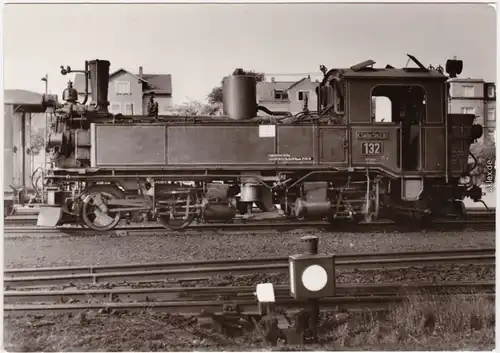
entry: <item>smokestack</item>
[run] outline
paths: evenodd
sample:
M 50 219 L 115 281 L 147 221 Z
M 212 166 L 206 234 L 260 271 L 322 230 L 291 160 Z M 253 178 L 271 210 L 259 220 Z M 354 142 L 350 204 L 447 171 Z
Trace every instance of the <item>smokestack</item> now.
M 142 78 L 143 78 L 143 67 L 141 66 L 139 66 L 139 77 Z
M 89 61 L 90 80 L 92 96 L 96 104 L 96 111 L 103 113 L 108 113 L 108 96 L 109 74 L 110 62 L 106 60 L 100 60 L 96 59 L 96 60 Z

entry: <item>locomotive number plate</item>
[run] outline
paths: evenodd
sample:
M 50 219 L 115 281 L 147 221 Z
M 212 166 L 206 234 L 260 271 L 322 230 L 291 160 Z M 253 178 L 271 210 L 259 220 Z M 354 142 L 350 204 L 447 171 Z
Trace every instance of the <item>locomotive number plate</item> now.
M 362 142 L 361 145 L 361 151 L 362 155 L 371 155 L 369 156 L 378 155 L 382 155 L 383 153 L 383 143 L 381 142 Z

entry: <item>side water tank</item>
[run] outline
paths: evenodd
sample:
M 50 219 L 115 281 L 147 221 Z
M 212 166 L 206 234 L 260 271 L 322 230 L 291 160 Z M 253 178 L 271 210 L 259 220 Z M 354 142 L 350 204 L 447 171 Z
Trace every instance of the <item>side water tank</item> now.
M 224 115 L 227 115 L 231 118 L 237 120 L 245 120 L 254 118 L 257 113 L 256 81 L 255 77 L 244 75 L 233 75 L 224 78 L 223 83 L 223 109 Z

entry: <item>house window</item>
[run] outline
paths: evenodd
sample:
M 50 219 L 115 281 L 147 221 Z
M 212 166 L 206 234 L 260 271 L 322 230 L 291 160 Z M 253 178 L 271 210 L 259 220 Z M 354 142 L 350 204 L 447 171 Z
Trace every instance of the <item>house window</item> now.
M 306 98 L 307 97 L 308 102 L 309 100 L 309 91 L 299 91 L 298 94 L 298 100 L 300 101 L 304 101 Z
M 488 85 L 487 92 L 488 98 L 492 99 L 495 98 L 496 91 L 495 93 L 496 88 L 495 85 L 491 84 L 492 85 Z
M 116 94 L 119 95 L 129 95 L 131 94 L 130 87 L 130 82 L 116 82 L 115 86 Z
M 488 133 L 490 140 L 494 143 L 496 143 L 496 130 L 494 129 L 488 129 Z
M 475 109 L 472 107 L 463 107 L 461 108 L 462 114 L 475 114 Z
M 275 90 L 274 93 L 274 99 L 277 100 L 283 100 L 288 98 L 288 96 L 286 92 L 282 90 Z
M 474 97 L 474 86 L 466 85 L 468 86 L 463 86 L 464 92 L 464 97 Z
M 110 106 L 111 113 L 116 114 L 121 113 L 121 107 L 120 103 L 112 103 Z
M 133 115 L 133 104 L 131 103 L 125 103 L 125 110 L 124 114 L 127 115 Z
M 490 122 L 495 122 L 496 120 L 496 113 L 495 108 L 489 108 L 488 111 L 487 121 Z

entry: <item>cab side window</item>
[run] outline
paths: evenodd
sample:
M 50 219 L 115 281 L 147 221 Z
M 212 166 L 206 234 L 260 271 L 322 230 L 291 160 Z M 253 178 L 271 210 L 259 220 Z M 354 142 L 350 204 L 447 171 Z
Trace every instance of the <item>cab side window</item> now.
M 426 94 L 424 89 L 420 86 L 400 85 L 379 85 L 372 88 L 371 103 L 372 123 L 399 123 L 403 120 L 413 124 L 426 120 Z
M 372 108 L 372 123 L 392 123 L 392 101 L 388 97 L 382 96 L 372 96 L 372 102 L 371 100 Z

